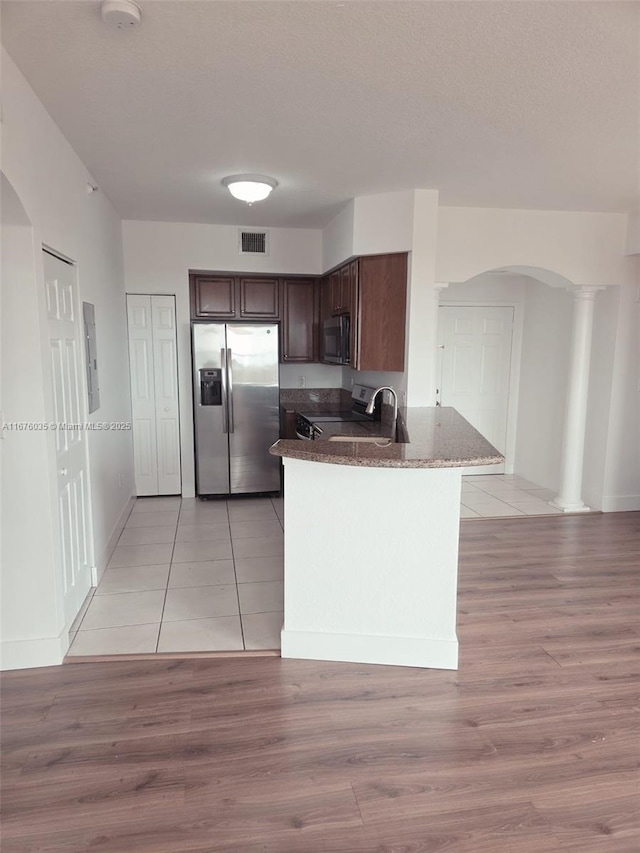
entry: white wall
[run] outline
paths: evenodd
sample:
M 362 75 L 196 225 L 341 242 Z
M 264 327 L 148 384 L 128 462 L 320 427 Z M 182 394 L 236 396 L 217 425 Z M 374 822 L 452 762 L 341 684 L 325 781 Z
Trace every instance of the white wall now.
M 559 490 L 569 351 L 570 347 L 573 297 L 565 290 L 551 288 L 539 282 L 528 280 L 525 287 L 525 303 L 522 348 L 515 470 L 517 474 L 547 489 Z
M 410 190 L 357 197 L 354 200 L 353 238 L 353 255 L 365 255 L 411 251 L 415 195 L 416 191 Z
M 439 282 L 464 281 L 483 272 L 515 265 L 547 269 L 575 284 L 607 285 L 629 283 L 635 278 L 633 259 L 625 256 L 628 222 L 625 214 L 440 207 L 436 277 Z
M 176 299 L 183 493 L 186 498 L 195 494 L 190 334 L 189 269 L 288 274 L 320 274 L 322 264 L 322 232 L 314 229 L 270 229 L 270 255 L 266 256 L 238 255 L 238 228 L 234 226 L 204 225 L 183 223 L 124 221 L 122 225 L 123 233 L 126 292 L 133 293 L 175 294 Z M 302 371 L 298 368 L 284 374 L 286 382 L 296 382 Z M 336 385 L 340 387 L 342 376 L 338 373 Z M 314 387 L 309 380 L 308 387 Z
M 628 215 L 627 234 L 625 248 L 626 253 L 630 255 L 636 254 L 640 254 L 640 211 L 636 211 Z
M 436 388 L 436 346 L 439 294 L 436 288 L 435 268 L 437 252 L 438 222 L 438 192 L 431 190 L 416 190 L 413 194 L 413 220 L 411 225 L 410 246 L 412 250 L 409 258 L 405 369 L 408 406 L 434 405 Z
M 586 505 L 598 510 L 603 509 L 604 482 L 611 415 L 611 399 L 621 287 L 611 287 L 597 293 L 595 297 L 588 397 L 588 410 L 584 457 L 582 498 Z
M 324 228 L 322 234 L 322 272 L 329 270 L 354 255 L 354 226 L 355 202 L 353 198 Z
M 343 376 L 345 368 L 341 366 L 310 363 L 304 363 L 296 364 L 280 364 L 280 387 L 289 389 L 298 388 L 333 388 L 348 387 L 343 385 Z
M 2 462 L 0 527 L 1 531 L 0 566 L 1 576 L 2 652 L 3 666 L 11 666 L 18 655 L 18 662 L 27 664 L 34 640 L 43 661 L 56 662 L 60 656 L 59 625 L 60 587 L 53 555 L 56 543 L 47 482 L 49 441 L 45 432 L 15 432 L 4 429 L 0 446 Z M 25 214 L 20 225 L 13 213 L 23 209 L 8 181 L 2 175 L 2 216 L 1 265 L 2 287 L 1 407 L 6 421 L 18 420 L 38 422 L 47 420 L 43 390 L 44 382 L 36 291 L 33 285 L 36 269 L 33 230 Z M 25 325 L 24 317 L 34 317 L 36 321 Z M 40 638 L 47 638 L 44 644 L 38 643 Z
M 609 415 L 609 426 L 603 490 L 602 508 L 606 511 L 640 510 L 640 304 L 637 285 L 620 288 L 619 297 L 619 308 L 616 327 L 614 360 Z M 638 271 L 640 274 L 640 258 L 638 258 Z
M 95 303 L 101 399 L 101 407 L 90 420 L 130 421 L 130 402 L 127 384 L 121 380 L 128 373 L 120 219 L 103 193 L 87 194 L 86 185 L 94 181 L 8 55 L 2 50 L 3 103 L 2 142 L 3 148 L 2 169 L 17 195 L 33 228 L 35 272 L 21 285 L 24 304 L 32 307 L 17 320 L 10 352 L 4 354 L 13 369 L 4 372 L 5 393 L 16 402 L 14 411 L 4 411 L 5 420 L 28 420 L 18 394 L 14 394 L 14 384 L 23 384 L 29 396 L 43 394 L 45 413 L 52 411 L 51 377 L 46 351 L 46 318 L 41 250 L 44 243 L 77 263 L 80 299 Z M 5 665 L 20 665 L 20 649 L 29 647 L 29 660 L 24 664 L 51 663 L 51 643 L 57 643 L 58 658 L 67 645 L 60 600 L 62 582 L 54 564 L 57 542 L 56 470 L 53 436 L 46 437 L 47 464 L 40 467 L 29 487 L 47 494 L 47 512 L 37 520 L 45 527 L 50 523 L 55 541 L 46 564 L 22 563 L 20 555 L 12 554 L 3 568 L 3 582 L 10 584 L 12 618 L 3 622 L 2 635 Z M 96 431 L 89 434 L 89 460 L 94 540 L 94 560 L 98 565 L 106 559 L 133 490 L 132 442 L 130 433 L 119 431 Z M 37 328 L 39 349 L 31 351 L 31 358 L 43 360 L 42 377 L 32 375 L 26 379 L 17 369 L 19 337 L 30 335 Z M 52 601 L 50 585 L 34 583 L 34 572 L 55 577 L 56 595 Z M 25 506 L 23 511 L 33 518 L 32 509 Z M 43 617 L 55 611 L 52 621 Z
M 440 304 L 456 303 L 508 305 L 523 305 L 525 297 L 525 287 L 528 279 L 523 276 L 511 274 L 498 274 L 486 273 L 465 282 L 454 282 L 440 292 Z

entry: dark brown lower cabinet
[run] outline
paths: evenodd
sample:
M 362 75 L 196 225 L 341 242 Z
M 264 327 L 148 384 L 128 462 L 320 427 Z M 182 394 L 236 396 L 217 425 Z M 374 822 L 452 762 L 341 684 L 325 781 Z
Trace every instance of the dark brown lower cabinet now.
M 317 306 L 318 294 L 317 280 L 313 278 L 305 279 L 293 279 L 283 278 L 282 283 L 282 298 L 283 312 L 281 332 L 281 362 L 313 362 L 317 360 L 317 322 L 318 310 Z

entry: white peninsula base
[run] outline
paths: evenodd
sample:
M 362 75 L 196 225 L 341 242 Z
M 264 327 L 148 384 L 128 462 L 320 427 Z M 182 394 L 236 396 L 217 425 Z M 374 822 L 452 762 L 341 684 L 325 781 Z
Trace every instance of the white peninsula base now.
M 458 643 L 455 629 L 461 476 L 463 468 L 388 468 L 330 464 L 285 458 L 285 609 L 281 657 L 457 669 Z

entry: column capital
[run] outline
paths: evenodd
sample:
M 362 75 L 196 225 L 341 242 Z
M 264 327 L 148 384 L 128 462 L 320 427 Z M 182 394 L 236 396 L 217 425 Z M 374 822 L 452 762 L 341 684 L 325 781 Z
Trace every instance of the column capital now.
M 591 285 L 572 285 L 566 288 L 574 297 L 575 300 L 594 300 L 597 292 L 607 289 L 604 285 L 599 286 Z

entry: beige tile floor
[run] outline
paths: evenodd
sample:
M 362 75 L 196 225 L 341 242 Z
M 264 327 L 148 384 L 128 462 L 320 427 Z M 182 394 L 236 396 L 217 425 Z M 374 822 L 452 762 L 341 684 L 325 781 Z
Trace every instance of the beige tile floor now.
M 279 649 L 283 612 L 283 499 L 258 498 L 212 501 L 171 497 L 138 499 L 100 582 L 77 621 L 69 654 L 77 656 L 161 652 Z
M 283 612 L 283 499 L 259 498 L 212 501 L 171 497 L 138 499 L 100 583 L 76 620 L 69 654 L 78 656 L 133 653 L 279 649 Z M 524 516 L 557 513 L 547 502 L 554 494 L 514 475 L 465 476 L 462 482 L 461 518 Z
M 473 518 L 482 517 L 486 518 L 557 514 L 562 513 L 548 504 L 555 495 L 554 491 L 543 489 L 534 483 L 512 474 L 506 475 L 472 475 L 463 477 L 461 504 L 461 518 Z

